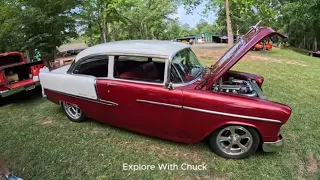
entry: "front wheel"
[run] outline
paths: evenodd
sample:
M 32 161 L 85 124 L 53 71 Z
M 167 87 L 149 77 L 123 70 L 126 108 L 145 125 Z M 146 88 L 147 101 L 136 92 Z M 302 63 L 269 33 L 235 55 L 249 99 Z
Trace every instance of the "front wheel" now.
M 210 137 L 210 147 L 212 151 L 221 156 L 227 158 L 236 159 L 240 159 L 248 157 L 256 151 L 259 145 L 260 141 L 259 135 L 255 129 L 249 127 L 243 126 L 234 125 L 231 125 L 220 128 L 212 133 Z
M 78 107 L 74 105 L 63 102 L 62 101 L 62 106 L 67 116 L 71 121 L 76 122 L 81 122 L 86 120 L 86 118 L 83 113 L 81 109 Z

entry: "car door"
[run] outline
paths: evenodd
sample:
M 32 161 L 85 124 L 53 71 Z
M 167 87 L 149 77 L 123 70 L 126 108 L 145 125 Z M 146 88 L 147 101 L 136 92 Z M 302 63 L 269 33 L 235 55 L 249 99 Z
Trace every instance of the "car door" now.
M 155 85 L 124 81 L 103 79 L 98 79 L 96 83 L 98 93 L 100 100 L 110 103 L 118 104 L 113 107 L 111 118 L 115 118 L 114 125 L 137 131 L 143 133 L 169 139 L 177 139 L 177 136 L 181 122 L 182 112 L 182 91 L 178 89 L 173 90 L 169 90 L 160 85 Z
M 164 88 L 165 66 L 168 60 L 148 57 L 119 57 L 114 56 L 114 64 L 110 62 L 116 69 L 115 69 L 111 79 L 97 79 L 96 84 L 99 97 L 102 101 L 117 104 L 113 108 L 111 117 L 115 119 L 115 125 L 147 134 L 164 138 L 172 139 L 175 137 L 178 130 L 182 114 L 182 91 L 178 89 L 170 90 Z M 143 79 L 143 77 L 148 79 L 149 80 Z

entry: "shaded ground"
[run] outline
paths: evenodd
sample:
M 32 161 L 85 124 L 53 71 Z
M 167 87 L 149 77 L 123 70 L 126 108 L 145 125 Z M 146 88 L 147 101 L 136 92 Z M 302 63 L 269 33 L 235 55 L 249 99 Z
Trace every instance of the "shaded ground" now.
M 261 52 L 252 52 L 236 65 L 234 69 L 258 74 L 265 77 L 265 82 L 263 86 L 264 92 L 268 99 L 291 105 L 294 114 L 282 129 L 285 140 L 285 148 L 279 153 L 258 153 L 248 159 L 240 160 L 228 160 L 220 157 L 211 152 L 205 142 L 189 145 L 172 142 L 146 136 L 90 121 L 83 123 L 73 123 L 68 120 L 59 106 L 55 105 L 40 97 L 40 92 L 34 96 L 24 93 L 20 95 L 22 100 L 17 96 L 10 102 L 5 102 L 0 108 L 0 120 L 1 124 L 0 139 L 1 143 L 0 150 L 9 160 L 9 165 L 15 173 L 27 179 L 97 179 L 101 180 L 110 179 L 220 179 L 320 179 L 319 167 L 320 159 L 320 114 L 318 107 L 320 100 L 319 80 L 320 68 L 320 62 L 317 58 L 313 58 L 288 50 L 275 49 L 271 51 Z M 183 163 L 196 164 L 206 163 L 208 171 L 126 171 L 122 170 L 123 163 L 136 164 L 145 164 L 174 163 L 179 165 Z M 197 54 L 205 65 L 209 65 L 224 53 L 224 49 L 211 50 L 207 48 L 195 49 Z

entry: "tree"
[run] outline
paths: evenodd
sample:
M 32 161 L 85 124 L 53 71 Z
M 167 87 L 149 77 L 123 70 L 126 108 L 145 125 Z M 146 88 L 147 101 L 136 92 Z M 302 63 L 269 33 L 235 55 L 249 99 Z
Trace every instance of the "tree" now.
M 182 0 L 183 3 L 188 9 L 189 14 L 194 8 L 204 2 L 206 3 L 207 11 L 208 14 L 208 10 L 216 9 L 216 7 L 220 5 L 220 6 L 224 5 L 225 9 L 226 20 L 225 18 L 225 20 L 227 25 L 228 43 L 230 47 L 233 43 L 233 34 L 231 20 L 230 15 L 229 0 Z
M 320 21 L 319 17 L 320 11 L 320 0 L 311 1 L 307 3 L 305 1 L 301 0 L 292 1 L 288 0 L 282 2 L 281 11 L 281 17 L 279 20 L 279 26 L 283 32 L 287 33 L 289 37 L 289 43 L 296 47 L 303 48 L 316 51 L 320 49 L 318 49 L 318 45 L 320 41 Z
M 226 17 L 227 28 L 228 40 L 228 45 L 231 46 L 232 46 L 233 42 L 233 33 L 232 28 L 230 15 L 230 11 L 229 0 L 225 0 Z
M 93 40 L 96 35 L 98 28 L 101 35 L 101 42 L 104 42 L 108 40 L 135 39 L 160 39 L 164 36 L 169 37 L 166 28 L 167 23 L 172 23 L 176 20 L 170 17 L 176 10 L 176 5 L 173 0 L 165 0 L 161 1 L 153 0 L 137 0 L 103 1 L 103 3 L 98 3 L 103 0 L 87 0 L 81 9 L 81 22 L 86 36 L 93 41 L 96 42 L 96 40 Z
M 75 20 L 73 17 L 75 7 L 80 3 L 79 0 L 70 1 L 68 0 L 39 0 L 35 1 L 23 0 L 2 0 L 3 15 L 0 19 L 3 19 L 5 23 L 1 25 L 2 27 L 1 39 L 2 43 L 7 42 L 7 47 L 1 47 L 1 50 L 10 51 L 16 50 L 23 51 L 28 51 L 30 57 L 33 57 L 34 50 L 37 49 L 44 55 L 51 59 L 53 56 L 57 46 L 59 46 L 70 37 L 76 37 Z

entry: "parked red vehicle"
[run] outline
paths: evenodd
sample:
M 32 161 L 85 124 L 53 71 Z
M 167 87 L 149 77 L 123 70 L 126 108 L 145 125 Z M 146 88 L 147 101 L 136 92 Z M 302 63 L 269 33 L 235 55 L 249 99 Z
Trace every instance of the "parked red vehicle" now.
M 111 125 L 170 140 L 186 143 L 196 143 L 208 137 L 209 145 L 216 154 L 228 158 L 245 158 L 255 152 L 259 146 L 266 152 L 279 151 L 283 145 L 283 139 L 279 129 L 285 124 L 291 114 L 291 108 L 286 105 L 267 100 L 261 89 L 264 78 L 257 75 L 230 70 L 252 47 L 266 37 L 278 34 L 269 27 L 254 27 L 222 56 L 211 68 L 205 68 L 201 65 L 196 56 L 188 45 L 173 42 L 149 40 L 112 42 L 91 47 L 83 51 L 77 55 L 73 64 L 59 68 L 50 72 L 40 73 L 40 80 L 48 99 L 53 102 L 61 105 L 67 116 L 71 121 L 80 122 L 87 118 L 91 118 Z
M 272 45 L 270 38 L 267 38 L 262 41 L 256 44 L 253 48 L 253 50 L 271 50 L 273 46 Z
M 311 52 L 313 51 L 309 52 L 309 56 L 316 57 L 320 57 L 320 51 Z
M 42 61 L 32 62 L 28 63 L 21 52 L 9 52 L 5 53 L 1 53 L 0 56 L 0 98 L 9 96 L 22 91 L 27 91 L 31 90 L 40 85 L 39 78 L 39 71 L 44 65 Z

